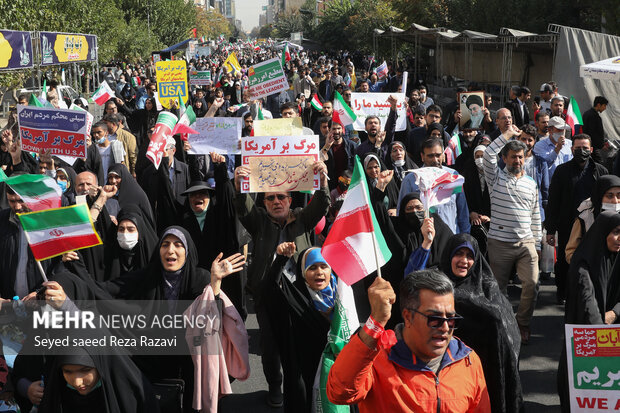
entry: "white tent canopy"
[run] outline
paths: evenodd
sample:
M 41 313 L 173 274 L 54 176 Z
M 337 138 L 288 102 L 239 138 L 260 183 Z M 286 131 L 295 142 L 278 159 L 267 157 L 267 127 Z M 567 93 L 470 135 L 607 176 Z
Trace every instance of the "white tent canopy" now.
M 620 81 L 620 56 L 615 57 L 596 62 L 585 64 L 580 66 L 580 76 L 584 78 L 588 78 L 604 80 Z

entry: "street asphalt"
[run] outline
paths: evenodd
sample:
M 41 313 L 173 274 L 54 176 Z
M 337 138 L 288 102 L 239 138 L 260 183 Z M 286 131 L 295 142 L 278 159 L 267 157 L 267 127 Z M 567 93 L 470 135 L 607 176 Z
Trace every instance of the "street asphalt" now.
M 531 326 L 532 334 L 529 344 L 521 347 L 520 371 L 525 401 L 525 413 L 560 413 L 559 400 L 556 390 L 556 371 L 562 343 L 563 319 L 563 306 L 556 305 L 555 287 L 553 279 L 541 282 L 537 304 Z M 250 303 L 250 312 L 246 324 L 250 340 L 250 354 L 251 374 L 248 380 L 243 382 L 237 381 L 232 384 L 233 394 L 220 399 L 219 411 L 223 413 L 234 412 L 277 413 L 284 410 L 267 407 L 267 385 L 262 370 L 259 353 L 258 325 Z M 516 285 L 511 285 L 508 292 L 515 309 L 518 302 L 520 287 Z

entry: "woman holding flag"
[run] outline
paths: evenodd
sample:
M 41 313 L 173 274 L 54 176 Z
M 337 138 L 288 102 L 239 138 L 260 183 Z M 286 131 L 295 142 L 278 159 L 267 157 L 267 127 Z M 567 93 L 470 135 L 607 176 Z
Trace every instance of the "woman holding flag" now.
M 337 277 L 333 274 L 329 265 L 322 256 L 319 248 L 308 248 L 299 255 L 295 279 L 291 280 L 284 272 L 285 266 L 296 250 L 295 242 L 285 242 L 278 245 L 276 252 L 277 256 L 268 274 L 263 293 L 267 303 L 269 316 L 273 325 L 279 327 L 273 331 L 279 347 L 284 375 L 283 381 L 284 412 L 309 412 L 312 404 L 313 385 L 323 350 L 327 343 L 327 333 L 329 329 L 336 295 Z

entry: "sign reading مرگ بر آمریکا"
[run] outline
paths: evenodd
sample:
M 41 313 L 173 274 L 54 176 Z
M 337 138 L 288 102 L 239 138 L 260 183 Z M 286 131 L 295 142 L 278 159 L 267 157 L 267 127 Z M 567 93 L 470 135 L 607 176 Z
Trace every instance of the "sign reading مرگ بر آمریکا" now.
M 50 150 L 50 154 L 82 158 L 86 158 L 86 137 L 89 120 L 87 112 L 68 109 L 46 108 L 17 105 L 17 116 L 20 134 L 21 148 L 25 151 L 38 153 L 42 150 Z
M 24 69 L 33 67 L 33 51 L 32 40 L 30 32 L 15 31 L 7 30 L 0 30 L 0 70 Z
M 355 131 L 365 131 L 365 121 L 368 116 L 377 116 L 381 123 L 382 130 L 385 130 L 390 110 L 390 104 L 386 101 L 390 95 L 394 96 L 397 100 L 397 107 L 396 111 L 398 116 L 396 123 L 395 131 L 402 131 L 406 129 L 406 114 L 405 95 L 401 93 L 357 93 L 353 92 L 351 98 L 351 107 L 357 118 L 353 124 Z
M 62 63 L 92 61 L 96 61 L 98 57 L 97 52 L 97 36 L 93 35 L 49 32 L 40 32 L 40 41 L 41 65 L 54 65 Z
M 568 380 L 571 410 L 582 412 L 603 412 L 620 410 L 620 326 L 608 325 L 580 325 L 566 324 L 565 328 Z
M 248 69 L 248 80 L 250 95 L 250 99 L 253 100 L 268 96 L 289 89 L 288 81 L 285 75 L 279 58 L 273 58 L 254 65 Z
M 160 61 L 156 63 L 156 75 L 158 91 L 158 98 L 164 108 L 171 108 L 173 100 L 177 102 L 180 95 L 184 101 L 188 98 L 187 66 L 185 60 L 175 60 L 171 61 Z
M 317 135 L 305 135 L 303 136 L 252 136 L 243 138 L 241 147 L 242 165 L 250 167 L 250 176 L 241 180 L 241 192 L 276 192 L 318 190 L 320 186 L 320 175 L 314 173 L 312 166 L 318 160 L 319 146 L 319 139 Z

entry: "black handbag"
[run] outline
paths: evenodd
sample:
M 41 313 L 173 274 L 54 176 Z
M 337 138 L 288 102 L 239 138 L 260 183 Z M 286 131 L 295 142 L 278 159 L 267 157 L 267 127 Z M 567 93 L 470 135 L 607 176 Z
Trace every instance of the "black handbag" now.
M 164 379 L 152 384 L 152 386 L 159 404 L 161 412 L 172 413 L 183 413 L 183 397 L 185 382 L 181 379 Z

